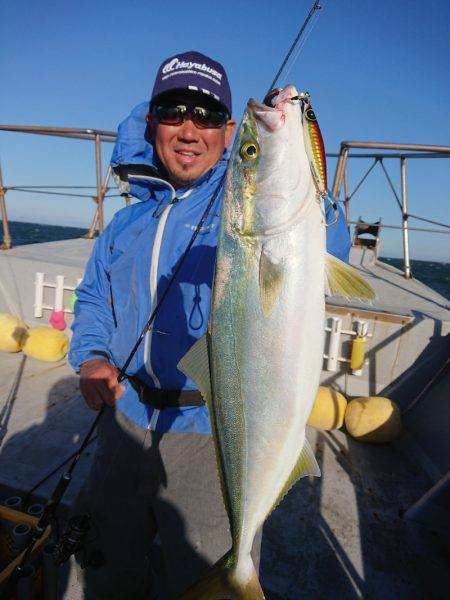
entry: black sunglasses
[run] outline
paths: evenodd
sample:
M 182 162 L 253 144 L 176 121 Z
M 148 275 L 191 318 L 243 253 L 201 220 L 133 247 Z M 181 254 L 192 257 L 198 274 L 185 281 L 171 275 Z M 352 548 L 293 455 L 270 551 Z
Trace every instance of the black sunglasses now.
M 158 105 L 153 108 L 153 113 L 156 117 L 158 123 L 162 124 L 175 126 L 183 123 L 188 114 L 197 128 L 221 128 L 230 118 L 227 112 L 208 109 L 200 106 L 181 104 L 178 105 Z

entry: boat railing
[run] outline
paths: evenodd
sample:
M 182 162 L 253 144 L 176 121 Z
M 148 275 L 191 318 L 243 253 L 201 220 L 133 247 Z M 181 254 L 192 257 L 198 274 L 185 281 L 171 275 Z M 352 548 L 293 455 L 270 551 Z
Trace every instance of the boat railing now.
M 348 226 L 362 222 L 351 220 L 350 211 L 351 200 L 374 167 L 378 164 L 383 170 L 400 210 L 401 220 L 400 225 L 382 222 L 383 229 L 402 229 L 404 276 L 410 279 L 411 273 L 409 242 L 409 231 L 417 231 L 433 233 L 450 234 L 450 225 L 438 222 L 416 215 L 410 214 L 408 209 L 406 165 L 408 159 L 450 158 L 450 146 L 442 146 L 352 141 L 343 141 L 338 154 L 327 153 L 327 158 L 337 158 L 332 193 L 344 206 Z M 84 237 L 89 238 L 95 237 L 96 231 L 100 234 L 104 231 L 105 224 L 104 215 L 104 203 L 106 196 L 111 197 L 109 185 L 112 170 L 108 166 L 104 179 L 102 172 L 102 144 L 114 142 L 117 134 L 109 131 L 90 129 L 32 126 L 0 125 L 0 131 L 62 137 L 88 141 L 95 145 L 94 160 L 95 158 L 96 185 L 89 187 L 95 189 L 95 194 L 85 193 L 84 195 L 93 199 L 96 205 L 95 211 L 90 228 Z M 58 191 L 47 186 L 10 186 L 4 185 L 0 163 L 0 215 L 2 220 L 3 240 L 0 249 L 8 249 L 12 247 L 12 241 L 8 223 L 6 200 L 6 194 L 10 191 L 31 191 L 62 196 L 80 196 L 79 190 L 88 186 L 56 186 Z M 372 164 L 351 192 L 349 188 L 349 159 L 372 159 Z M 384 165 L 385 159 L 398 159 L 400 163 L 401 195 L 399 199 L 394 185 Z M 436 227 L 435 228 L 411 227 L 408 220 L 413 217 Z M 368 227 L 379 225 L 378 223 L 365 223 Z M 125 204 L 129 204 L 130 198 L 125 195 Z
M 0 131 L 70 138 L 89 141 L 95 145 L 95 155 L 96 179 L 95 194 L 85 194 L 95 200 L 96 208 L 92 223 L 85 237 L 93 238 L 97 229 L 100 234 L 105 228 L 103 204 L 109 189 L 109 183 L 112 169 L 108 167 L 104 180 L 102 173 L 101 149 L 103 143 L 115 142 L 116 134 L 112 132 L 92 129 L 51 127 L 4 125 L 0 125 Z M 93 189 L 88 186 L 53 186 L 52 190 L 47 186 L 19 186 L 9 187 L 4 185 L 0 163 L 0 212 L 2 223 L 3 242 L 0 246 L 1 249 L 8 249 L 12 247 L 12 241 L 8 222 L 6 202 L 6 195 L 8 191 L 39 191 L 39 193 L 56 194 L 62 196 L 80 196 L 79 189 Z M 124 202 L 129 203 L 128 196 Z M 56 192 L 54 188 L 60 190 Z
M 345 214 L 348 225 L 361 223 L 358 221 L 352 221 L 350 215 L 350 202 L 353 197 L 374 167 L 379 164 L 382 168 L 399 207 L 401 215 L 401 225 L 383 223 L 383 228 L 390 229 L 401 229 L 403 245 L 403 273 L 406 278 L 411 278 L 411 271 L 409 241 L 409 231 L 417 231 L 444 234 L 450 234 L 450 225 L 432 220 L 425 217 L 409 213 L 407 193 L 407 175 L 406 170 L 407 160 L 412 159 L 450 158 L 450 146 L 444 146 L 372 142 L 350 141 L 343 141 L 341 146 L 339 154 L 327 154 L 327 157 L 336 157 L 337 161 L 332 191 L 333 196 L 344 203 Z M 349 190 L 348 165 L 350 159 L 372 159 L 373 161 L 368 170 L 352 191 Z M 384 159 L 396 159 L 400 161 L 401 196 L 399 198 L 394 185 L 384 165 Z M 441 228 L 411 227 L 408 220 L 413 217 L 425 223 L 431 224 Z M 378 227 L 380 223 L 364 223 L 368 226 Z M 343 190 L 343 199 L 339 197 Z M 369 152 L 360 152 L 364 150 Z

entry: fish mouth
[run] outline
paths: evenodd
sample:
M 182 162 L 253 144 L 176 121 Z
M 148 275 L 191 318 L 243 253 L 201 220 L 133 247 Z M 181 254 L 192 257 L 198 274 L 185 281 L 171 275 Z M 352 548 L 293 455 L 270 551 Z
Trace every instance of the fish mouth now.
M 286 105 L 299 102 L 299 96 L 296 87 L 290 84 L 283 88 L 277 89 L 267 95 L 263 104 L 252 98 L 248 101 L 247 106 L 250 111 L 257 122 L 261 124 L 267 131 L 272 132 L 276 131 L 282 127 L 286 119 Z
M 280 129 L 284 124 L 286 116 L 282 108 L 268 106 L 259 102 L 252 98 L 247 103 L 248 110 L 258 124 L 261 124 L 266 131 L 270 132 L 274 132 Z

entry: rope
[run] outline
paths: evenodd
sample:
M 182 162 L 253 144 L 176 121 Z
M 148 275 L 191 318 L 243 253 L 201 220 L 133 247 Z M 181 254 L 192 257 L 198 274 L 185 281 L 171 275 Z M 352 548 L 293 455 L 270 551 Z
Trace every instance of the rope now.
M 436 225 L 450 229 L 450 225 L 445 223 L 439 222 L 429 219 L 415 215 L 409 213 L 406 215 L 410 218 L 414 218 L 418 220 Z
M 25 192 L 33 194 L 41 194 L 52 195 L 73 197 L 88 198 L 92 198 L 92 194 L 80 194 L 61 192 L 53 192 L 44 190 L 34 189 L 31 190 L 26 188 L 14 187 L 10 187 L 6 190 L 17 192 Z M 122 194 L 111 194 L 105 193 L 102 198 L 120 197 Z M 74 187 L 73 189 L 79 189 Z M 95 187 L 90 189 L 96 189 Z
M 383 160 L 384 159 L 380 159 L 380 164 L 383 170 L 388 181 L 392 191 L 396 199 L 398 206 L 401 211 L 402 207 L 401 202 L 396 191 L 393 183 L 384 165 Z
M 354 190 L 350 195 L 347 200 L 350 201 L 365 180 L 376 165 L 379 159 L 375 159 L 374 163 L 371 166 L 366 173 L 359 182 Z

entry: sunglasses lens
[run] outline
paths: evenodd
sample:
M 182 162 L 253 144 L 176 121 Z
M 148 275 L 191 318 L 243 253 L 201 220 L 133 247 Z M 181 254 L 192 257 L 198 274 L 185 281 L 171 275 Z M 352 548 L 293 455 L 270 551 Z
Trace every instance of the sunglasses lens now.
M 156 106 L 156 113 L 158 121 L 161 123 L 169 125 L 175 125 L 180 124 L 183 120 L 183 116 L 185 111 L 182 111 L 179 106 Z
M 218 128 L 222 126 L 227 120 L 227 115 L 221 111 L 217 111 L 206 109 L 202 107 L 194 107 L 193 117 L 194 123 L 201 127 L 206 128 Z
M 195 125 L 199 128 L 219 128 L 227 122 L 229 116 L 224 112 L 211 110 L 197 106 L 178 105 L 176 106 L 157 106 L 155 110 L 158 121 L 163 124 L 170 125 L 176 125 L 180 124 L 184 121 L 186 114 L 190 115 Z

